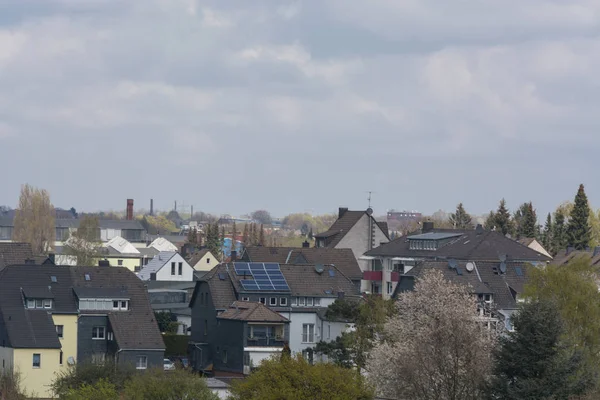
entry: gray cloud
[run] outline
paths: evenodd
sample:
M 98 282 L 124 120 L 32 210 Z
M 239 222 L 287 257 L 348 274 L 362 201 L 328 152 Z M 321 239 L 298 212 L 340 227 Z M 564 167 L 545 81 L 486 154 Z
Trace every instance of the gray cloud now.
M 278 215 L 297 210 L 331 211 L 339 205 L 365 207 L 366 190 L 375 190 L 375 208 L 407 208 L 431 212 L 463 201 L 471 212 L 486 212 L 505 196 L 512 207 L 531 199 L 542 212 L 573 196 L 579 182 L 587 182 L 591 202 L 600 203 L 600 188 L 595 184 L 594 159 L 600 145 L 598 110 L 600 7 L 594 0 L 565 2 L 545 0 L 497 2 L 383 1 L 252 1 L 148 0 L 140 1 L 9 0 L 0 17 L 0 158 L 4 164 L 2 203 L 15 204 L 20 184 L 29 182 L 49 189 L 56 204 L 80 209 L 121 208 L 125 197 L 134 197 L 140 207 L 152 196 L 163 209 L 178 198 L 207 211 L 240 213 L 264 207 Z

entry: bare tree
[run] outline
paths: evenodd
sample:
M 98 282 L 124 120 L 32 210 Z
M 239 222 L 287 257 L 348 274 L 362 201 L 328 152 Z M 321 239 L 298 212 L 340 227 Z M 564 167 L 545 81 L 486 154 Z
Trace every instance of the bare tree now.
M 440 271 L 429 271 L 415 285 L 415 291 L 402 293 L 397 303 L 397 314 L 387 322 L 383 333 L 371 354 L 367 366 L 368 375 L 381 396 L 402 399 L 431 400 L 473 400 L 483 398 L 482 387 L 489 377 L 492 363 L 491 350 L 495 340 L 495 332 L 486 328 L 477 317 L 477 303 L 469 288 L 446 281 Z
M 98 217 L 85 215 L 80 221 L 77 231 L 66 240 L 65 254 L 75 258 L 77 265 L 82 266 L 93 266 L 97 264 L 97 260 L 101 257 L 100 248 L 101 250 L 100 231 Z
M 27 184 L 22 186 L 19 201 L 19 208 L 16 212 L 14 223 L 14 228 L 13 241 L 30 243 L 35 254 L 45 254 L 53 248 L 55 240 L 55 227 L 54 208 L 50 201 L 50 195 L 46 190 L 36 188 Z

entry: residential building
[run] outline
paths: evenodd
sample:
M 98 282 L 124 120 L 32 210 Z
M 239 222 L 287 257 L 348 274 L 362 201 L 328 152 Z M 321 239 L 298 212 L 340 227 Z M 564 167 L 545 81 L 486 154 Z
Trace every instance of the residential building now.
M 158 237 L 152 241 L 152 243 L 147 246 L 155 249 L 159 252 L 164 251 L 176 252 L 179 251 L 178 247 L 165 238 L 163 237 Z
M 567 265 L 571 262 L 577 259 L 582 258 L 588 260 L 592 266 L 600 265 L 600 246 L 584 250 L 576 250 L 572 247 L 568 247 L 567 249 L 560 250 L 556 255 L 551 263 L 553 265 Z
M 362 272 L 352 249 L 340 248 L 321 248 L 309 247 L 308 242 L 305 242 L 302 248 L 292 247 L 274 247 L 252 246 L 245 248 L 241 254 L 240 261 L 284 264 L 301 265 L 309 264 L 312 265 L 334 266 L 338 269 L 347 277 L 360 289 L 360 284 L 362 277 Z
M 519 243 L 530 248 L 550 258 L 552 258 L 551 254 L 549 253 L 537 239 L 533 238 L 523 238 L 518 240 Z
M 422 213 L 415 211 L 401 211 L 391 210 L 387 212 L 387 223 L 391 231 L 404 231 L 404 229 L 419 223 L 422 218 Z
M 276 263 L 257 263 L 237 262 L 227 264 L 220 264 L 197 282 L 190 304 L 192 311 L 192 327 L 191 350 L 195 369 L 201 371 L 206 370 L 212 364 L 211 357 L 216 356 L 207 347 L 216 350 L 216 346 L 222 347 L 219 341 L 219 335 L 214 336 L 215 332 L 219 332 L 219 316 L 240 302 L 261 303 L 289 320 L 289 346 L 292 352 L 305 354 L 309 358 L 312 349 L 319 340 L 332 341 L 347 328 L 347 323 L 340 321 L 327 321 L 324 310 L 338 298 L 346 296 L 358 296 L 359 292 L 354 284 L 336 266 L 294 265 L 280 265 Z M 250 366 L 250 350 L 245 350 L 246 367 Z M 214 363 L 214 368 L 217 372 L 223 364 Z
M 41 256 L 34 255 L 30 243 L 8 242 L 0 242 L 0 269 L 10 265 L 37 264 L 35 265 L 50 264 L 54 264 L 53 257 Z
M 361 259 L 364 253 L 369 251 L 381 245 L 389 242 L 388 230 L 387 223 L 376 221 L 373 217 L 373 210 L 369 208 L 367 211 L 350 211 L 346 208 L 339 208 L 338 218 L 334 223 L 327 231 L 315 235 L 316 247 L 323 248 L 351 249 L 355 257 L 358 261 L 361 271 L 370 271 L 370 266 L 368 261 Z M 370 291 L 369 283 L 363 281 L 361 285 L 361 291 Z
M 500 232 L 484 230 L 480 225 L 473 230 L 435 229 L 432 222 L 425 222 L 421 231 L 401 237 L 367 252 L 362 258 L 366 262 L 370 263 L 369 270 L 364 272 L 363 279 L 370 282 L 370 293 L 380 294 L 385 298 L 389 298 L 394 291 L 400 276 L 409 272 L 419 261 L 432 260 L 447 260 L 451 259 L 467 262 L 480 262 L 484 261 L 495 262 L 501 261 L 536 264 L 541 263 L 545 264 L 551 260 L 549 257 L 502 235 Z
M 179 253 L 173 252 L 159 252 L 148 264 L 142 268 L 138 274 L 139 278 L 144 281 L 154 280 L 161 281 L 184 281 L 189 282 L 194 280 L 194 270 L 189 264 Z
M 190 301 L 192 295 L 197 281 L 186 282 L 170 281 L 147 281 L 146 284 L 151 305 L 154 311 L 163 312 L 170 312 L 176 319 L 179 326 L 176 334 L 185 335 L 190 335 L 192 322 L 191 314 Z
M 207 249 L 202 249 L 197 252 L 192 254 L 188 261 L 194 270 L 199 271 L 209 271 L 219 264 L 218 259 Z
M 118 365 L 131 364 L 140 369 L 160 366 L 164 357 L 164 344 L 153 315 L 143 283 L 132 273 L 124 268 L 82 267 L 20 265 L 6 267 L 0 274 L 0 355 L 3 371 L 18 370 L 21 375 L 23 389 L 40 397 L 51 398 L 50 385 L 59 373 L 75 363 L 114 361 Z
M 428 272 L 435 270 L 440 271 L 446 279 L 456 284 L 467 285 L 479 302 L 480 320 L 490 325 L 499 322 L 503 323 L 507 330 L 512 331 L 511 315 L 516 311 L 527 280 L 527 271 L 534 266 L 526 262 L 504 261 L 499 260 L 493 261 L 469 261 L 452 259 L 442 261 L 426 260 L 418 261 L 406 274 L 400 275 L 398 284 L 394 291 L 393 297 L 396 298 L 400 293 L 414 289 L 415 280 L 421 277 Z

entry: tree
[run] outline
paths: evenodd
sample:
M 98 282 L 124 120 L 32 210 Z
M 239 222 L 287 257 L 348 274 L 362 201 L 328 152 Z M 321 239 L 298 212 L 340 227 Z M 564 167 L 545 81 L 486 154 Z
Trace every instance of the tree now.
M 310 240 L 313 240 L 314 238 L 313 230 L 311 226 L 308 236 L 309 241 Z
M 452 225 L 455 229 L 465 229 L 472 228 L 472 219 L 470 215 L 466 212 L 463 206 L 463 203 L 458 203 L 455 213 L 450 214 L 449 220 Z
M 537 238 L 537 217 L 535 209 L 533 207 L 532 202 L 522 204 L 517 212 L 515 212 L 514 218 L 517 238 Z
M 589 226 L 590 224 L 590 244 L 589 242 L 590 247 L 595 247 L 600 245 L 600 210 L 596 210 L 590 209 Z
M 561 210 L 556 210 L 554 217 L 554 221 L 552 233 L 552 242 L 551 251 L 552 255 L 556 255 L 560 250 L 566 248 L 568 241 L 566 231 L 565 216 Z
M 123 396 L 124 400 L 170 400 L 175 399 L 198 400 L 217 400 L 220 398 L 208 388 L 203 378 L 196 376 L 189 372 L 181 370 L 170 371 L 166 373 L 161 369 L 152 370 L 144 373 L 134 375 L 130 380 L 126 382 L 123 392 Z
M 17 242 L 21 242 L 30 243 L 34 254 L 46 254 L 54 247 L 55 237 L 55 227 L 54 208 L 51 202 L 49 193 L 45 190 L 36 188 L 27 184 L 22 186 L 19 201 L 19 207 L 15 214 L 13 240 Z
M 363 378 L 357 371 L 343 368 L 331 364 L 321 363 L 311 366 L 300 354 L 293 357 L 275 357 L 263 361 L 258 369 L 245 379 L 233 383 L 231 388 L 232 400 L 241 400 L 285 399 L 292 400 L 315 399 L 342 400 L 369 400 L 374 398 L 373 393 Z
M 143 220 L 141 221 L 146 221 L 147 227 L 148 232 L 152 234 L 168 234 L 177 231 L 177 228 L 173 222 L 167 219 L 164 215 L 160 215 L 154 216 L 147 215 L 145 216 L 137 218 Z
M 484 223 L 484 229 L 489 230 L 495 230 L 496 228 L 496 216 L 494 212 L 492 211 L 490 211 Z
M 245 247 L 249 245 L 249 227 L 247 223 L 245 225 L 244 223 L 244 228 L 243 232 L 242 241 Z
M 235 251 L 236 249 L 236 245 L 237 229 L 235 221 L 233 221 L 232 228 L 232 236 L 231 247 L 231 251 Z
M 504 198 L 500 202 L 499 206 L 494 218 L 496 230 L 500 231 L 503 235 L 512 234 L 514 230 L 513 223 L 511 219 L 510 213 L 506 207 L 506 202 Z
M 548 213 L 547 218 L 542 235 L 542 244 L 545 249 L 550 252 L 552 248 L 552 240 L 553 226 L 551 213 Z
M 587 197 L 585 193 L 584 186 L 585 185 L 581 184 L 576 195 L 573 208 L 571 212 L 567 228 L 567 232 L 568 244 L 578 250 L 584 250 L 588 247 L 590 240 L 590 228 L 589 224 L 590 210 Z
M 259 244 L 259 239 L 257 229 L 257 227 L 255 223 L 252 223 L 251 226 L 250 237 L 250 241 L 251 245 L 255 246 Z
M 578 373 L 581 365 L 581 358 L 579 354 L 569 349 L 561 339 L 563 332 L 563 324 L 558 309 L 552 302 L 534 300 L 523 304 L 520 310 L 512 317 L 515 331 L 499 339 L 500 345 L 494 356 L 494 377 L 490 385 L 489 392 L 491 399 L 513 400 L 522 399 L 566 399 L 574 395 L 582 394 L 589 388 L 591 381 Z
M 255 221 L 261 224 L 267 225 L 271 225 L 272 223 L 272 218 L 269 212 L 265 210 L 258 210 L 251 213 L 251 218 Z
M 80 387 L 76 389 L 71 389 L 66 396 L 60 397 L 67 400 L 119 400 L 120 398 L 115 385 L 105 379 L 101 379 L 93 384 L 84 384 Z
M 161 333 L 173 333 L 171 334 L 177 333 L 178 328 L 179 324 L 178 325 L 177 319 L 175 315 L 168 311 L 158 311 L 154 313 L 155 315 L 155 319 L 158 325 L 159 329 Z
M 445 280 L 440 271 L 429 271 L 415 283 L 415 290 L 401 294 L 397 303 L 397 311 L 386 324 L 383 332 L 371 354 L 367 366 L 368 376 L 375 385 L 380 396 L 393 398 L 422 400 L 437 399 L 449 400 L 478 399 L 483 398 L 482 384 L 488 380 L 491 369 L 491 349 L 494 343 L 494 333 L 478 320 L 477 304 L 468 287 Z
M 75 258 L 77 265 L 82 266 L 95 266 L 101 255 L 100 251 L 102 244 L 100 240 L 100 230 L 98 217 L 90 215 L 85 215 L 80 220 L 78 229 L 67 239 L 64 251 L 66 255 L 70 256 Z
M 263 224 L 260 225 L 259 238 L 259 244 L 260 246 L 264 246 L 266 245 L 265 238 L 265 233 Z

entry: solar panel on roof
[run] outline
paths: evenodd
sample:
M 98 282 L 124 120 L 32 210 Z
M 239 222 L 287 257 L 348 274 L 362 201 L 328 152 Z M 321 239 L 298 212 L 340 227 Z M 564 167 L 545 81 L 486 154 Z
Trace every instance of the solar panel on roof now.
M 279 264 L 273 263 L 265 263 L 264 266 L 265 269 L 268 270 L 274 270 L 279 271 L 280 269 L 280 268 Z
M 521 267 L 515 267 L 515 269 L 516 275 L 521 276 L 523 276 L 523 273 Z
M 272 291 L 276 290 L 281 291 L 289 291 L 290 289 L 284 276 L 280 269 L 279 264 L 273 263 L 235 263 L 234 266 L 238 275 L 245 273 L 252 276 L 254 280 L 241 280 L 240 283 L 245 290 L 267 290 Z

